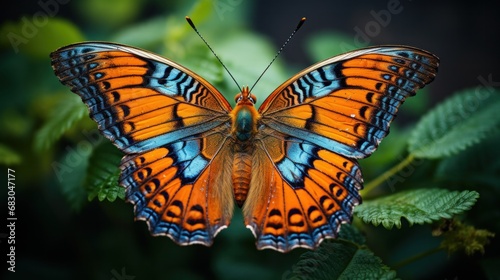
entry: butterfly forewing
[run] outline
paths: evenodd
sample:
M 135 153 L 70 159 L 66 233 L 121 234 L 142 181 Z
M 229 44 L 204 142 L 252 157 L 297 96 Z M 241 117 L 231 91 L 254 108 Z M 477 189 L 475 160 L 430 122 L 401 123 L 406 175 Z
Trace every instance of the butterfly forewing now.
M 384 46 L 359 50 L 325 60 L 300 72 L 275 90 L 262 105 L 259 110 L 262 115 L 262 124 L 283 132 L 314 143 L 324 148 L 349 157 L 363 158 L 373 153 L 382 139 L 387 135 L 390 123 L 396 114 L 399 106 L 403 103 L 406 97 L 414 95 L 417 90 L 433 80 L 437 71 L 438 59 L 430 53 L 418 49 L 407 47 Z
M 206 81 L 189 70 L 171 61 L 140 49 L 109 43 L 90 42 L 67 46 L 51 54 L 53 68 L 60 81 L 80 96 L 89 109 L 90 115 L 97 123 L 100 131 L 127 155 L 122 160 L 120 182 L 126 189 L 127 200 L 135 205 L 137 219 L 146 220 L 153 235 L 167 235 L 181 245 L 196 243 L 210 245 L 216 233 L 228 225 L 232 212 L 231 186 L 213 172 L 214 167 L 221 165 L 229 154 L 225 151 L 224 156 L 217 156 L 226 140 L 230 126 L 230 105 L 218 91 Z M 224 190 L 224 184 L 229 186 Z
M 232 109 L 228 103 L 216 89 L 207 82 L 190 71 L 168 60 L 136 48 L 106 43 L 86 43 L 73 45 L 60 49 L 52 54 L 52 63 L 56 74 L 63 84 L 70 86 L 72 90 L 79 95 L 89 108 L 90 114 L 106 137 L 113 141 L 116 146 L 125 152 L 134 153 L 156 148 L 160 144 L 171 142 L 221 125 L 228 121 L 227 113 Z

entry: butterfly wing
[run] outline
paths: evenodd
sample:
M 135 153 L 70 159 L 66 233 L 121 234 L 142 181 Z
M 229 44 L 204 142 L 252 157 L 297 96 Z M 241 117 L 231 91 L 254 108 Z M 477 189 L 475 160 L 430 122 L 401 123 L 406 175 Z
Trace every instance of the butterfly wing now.
M 232 108 L 221 94 L 209 83 L 191 71 L 169 60 L 139 49 L 122 45 L 109 43 L 88 42 L 64 47 L 51 54 L 53 68 L 59 80 L 80 96 L 89 109 L 91 118 L 96 121 L 101 132 L 127 155 L 122 158 L 120 184 L 126 188 L 127 200 L 134 204 L 137 219 L 146 221 L 153 235 L 167 235 L 181 245 L 196 243 L 210 245 L 216 233 L 229 224 L 232 208 L 231 186 L 224 188 L 220 184 L 221 177 L 211 175 L 210 170 L 222 164 L 223 156 L 218 156 L 219 152 L 225 150 L 224 145 L 230 125 L 229 113 Z
M 232 158 L 229 152 L 229 145 L 221 145 L 227 140 L 226 136 L 227 132 L 223 130 L 215 130 L 186 138 L 143 153 L 126 155 L 122 160 L 120 182 L 127 190 L 127 200 L 135 205 L 136 220 L 146 220 L 152 235 L 167 235 L 180 245 L 198 244 L 211 245 L 216 234 L 229 225 L 234 205 L 231 186 L 231 170 L 226 168 L 226 162 Z
M 262 248 L 271 248 L 281 251 L 288 251 L 296 247 L 314 248 L 325 238 L 335 238 L 341 224 L 351 220 L 353 207 L 361 202 L 359 191 L 362 187 L 362 176 L 355 158 L 364 158 L 374 152 L 380 142 L 389 133 L 389 125 L 406 97 L 414 95 L 416 90 L 431 82 L 437 73 L 438 58 L 427 52 L 415 48 L 395 46 L 383 46 L 354 51 L 325 60 L 302 71 L 276 89 L 264 102 L 259 109 L 261 116 L 257 138 L 259 147 L 254 156 L 255 167 L 265 171 L 266 181 L 255 180 L 250 190 L 245 207 L 245 222 L 257 238 L 257 247 Z M 268 184 L 267 188 L 257 184 Z
M 252 230 L 257 239 L 257 248 L 262 249 L 269 248 L 284 252 L 289 251 L 297 247 L 314 248 L 325 238 L 335 238 L 341 223 L 350 222 L 353 207 L 361 202 L 361 198 L 358 192 L 362 187 L 361 173 L 356 160 L 327 150 L 307 141 L 282 133 L 270 128 L 266 128 L 260 131 L 260 138 L 253 159 L 253 173 L 252 182 L 244 208 L 245 225 Z

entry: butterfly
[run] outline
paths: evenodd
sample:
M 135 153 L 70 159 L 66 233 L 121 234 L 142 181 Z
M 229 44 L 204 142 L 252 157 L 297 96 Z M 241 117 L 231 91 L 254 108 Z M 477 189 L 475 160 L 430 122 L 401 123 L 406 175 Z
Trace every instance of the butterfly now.
M 126 200 L 134 205 L 136 220 L 146 221 L 152 236 L 165 235 L 180 245 L 199 244 L 210 246 L 218 233 L 229 225 L 235 204 L 242 208 L 245 224 L 255 236 L 257 249 L 270 248 L 284 253 L 299 247 L 314 249 L 325 239 L 337 237 L 341 224 L 351 222 L 353 207 L 361 203 L 362 175 L 357 160 L 369 156 L 389 132 L 389 126 L 404 100 L 433 80 L 440 60 L 431 53 L 416 48 L 403 46 L 382 46 L 360 49 L 330 58 L 304 69 L 282 84 L 268 96 L 257 111 L 254 105 L 257 99 L 246 86 L 236 96 L 234 109 L 213 85 L 192 71 L 168 59 L 134 47 L 106 42 L 83 42 L 60 48 L 51 54 L 52 67 L 60 81 L 81 97 L 102 134 L 125 154 L 121 161 L 119 182 L 126 190 Z

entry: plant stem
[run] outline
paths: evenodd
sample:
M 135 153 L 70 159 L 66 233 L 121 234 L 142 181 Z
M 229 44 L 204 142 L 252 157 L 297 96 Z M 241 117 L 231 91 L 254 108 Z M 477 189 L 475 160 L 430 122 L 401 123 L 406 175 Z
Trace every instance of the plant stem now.
M 406 158 L 395 166 L 385 172 L 376 178 L 366 185 L 363 191 L 365 196 L 366 195 L 372 191 L 381 184 L 388 179 L 410 164 L 411 164 L 414 159 L 414 156 L 410 153 Z
M 443 250 L 443 248 L 439 246 L 436 247 L 431 249 L 420 253 L 410 257 L 405 260 L 402 261 L 391 266 L 391 268 L 395 269 L 395 270 L 414 262 L 428 256 Z

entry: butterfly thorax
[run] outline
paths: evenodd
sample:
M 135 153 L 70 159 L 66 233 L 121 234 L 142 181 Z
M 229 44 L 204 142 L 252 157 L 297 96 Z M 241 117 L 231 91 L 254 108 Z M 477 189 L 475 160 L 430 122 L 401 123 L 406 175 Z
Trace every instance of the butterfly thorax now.
M 257 121 L 259 118 L 259 114 L 255 108 L 254 105 L 256 101 L 256 97 L 250 93 L 248 87 L 243 87 L 242 92 L 236 95 L 235 100 L 238 103 L 231 113 L 232 119 L 232 134 L 240 141 L 249 141 L 257 131 L 256 126 Z
M 253 138 L 257 131 L 257 122 L 260 116 L 254 105 L 256 101 L 256 97 L 250 93 L 248 87 L 244 87 L 241 93 L 237 94 L 235 98 L 237 104 L 231 113 L 232 121 L 232 135 L 234 140 L 233 153 L 233 168 L 232 177 L 234 197 L 238 205 L 241 207 L 246 199 L 250 185 L 252 165 L 252 153 L 254 149 Z

